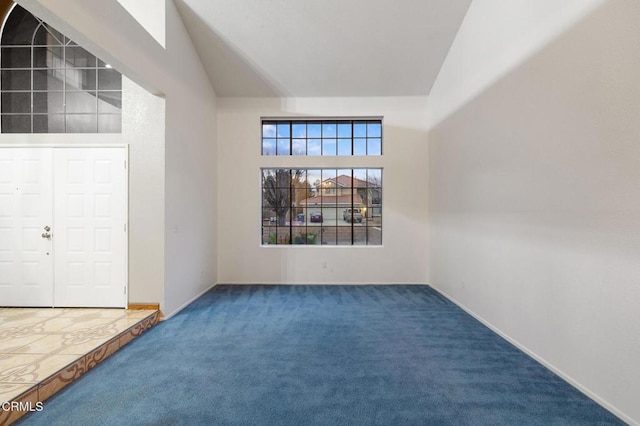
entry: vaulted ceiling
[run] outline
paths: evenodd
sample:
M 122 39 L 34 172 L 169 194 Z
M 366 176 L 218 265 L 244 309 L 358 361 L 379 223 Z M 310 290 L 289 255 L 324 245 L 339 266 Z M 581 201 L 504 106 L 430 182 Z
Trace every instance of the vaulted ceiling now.
M 222 97 L 313 96 L 341 97 L 362 96 L 423 96 L 428 94 L 472 0 L 174 0 L 217 94 Z

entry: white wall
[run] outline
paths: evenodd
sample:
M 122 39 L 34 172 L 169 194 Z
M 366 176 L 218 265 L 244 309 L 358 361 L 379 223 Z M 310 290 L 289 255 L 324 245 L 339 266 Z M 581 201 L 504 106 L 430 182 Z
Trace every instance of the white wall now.
M 116 145 L 129 144 L 129 291 L 128 302 L 133 303 L 162 303 L 164 299 L 163 285 L 164 275 L 163 268 L 156 267 L 164 263 L 164 235 L 156 230 L 164 228 L 164 100 L 150 94 L 123 76 L 123 106 L 122 133 L 118 134 L 0 134 L 0 144 L 44 145 L 49 144 Z
M 424 161 L 427 155 L 426 136 L 426 98 L 308 98 L 286 99 L 225 99 L 219 99 L 218 114 L 218 223 L 219 283 L 422 283 L 426 282 L 426 224 L 427 172 Z M 274 246 L 261 247 L 261 167 L 383 167 L 383 247 Z M 262 116 L 290 117 L 299 115 L 311 117 L 360 116 L 384 116 L 384 155 L 380 157 L 261 157 L 260 120 Z
M 154 183 L 155 187 L 149 192 L 150 205 L 156 206 L 159 201 L 157 191 L 159 187 L 164 191 L 163 210 L 150 219 L 154 225 L 164 218 L 164 225 L 155 229 L 156 234 L 164 235 L 164 262 L 158 263 L 157 245 L 151 255 L 137 257 L 141 264 L 129 265 L 135 270 L 152 269 L 164 272 L 148 272 L 146 276 L 165 281 L 149 283 L 134 296 L 146 302 L 160 302 L 162 311 L 169 316 L 186 303 L 215 283 L 217 273 L 215 245 L 216 237 L 216 105 L 216 97 L 173 2 L 166 0 L 164 13 L 166 49 L 160 45 L 117 0 L 65 0 L 62 8 L 59 0 L 19 0 L 20 4 L 66 34 L 87 49 L 109 63 L 147 91 L 164 96 L 164 121 L 153 115 L 163 113 L 159 103 L 151 101 L 145 114 L 146 119 L 135 123 L 138 134 L 154 137 L 164 132 L 164 153 L 160 147 L 148 149 L 152 169 L 164 157 L 164 169 Z M 145 244 L 162 244 L 157 235 L 148 241 L 134 243 L 140 247 Z M 148 236 L 151 230 L 149 225 L 142 232 Z M 155 300 L 159 291 L 165 300 Z M 147 12 L 163 16 L 155 9 Z M 141 102 L 149 98 L 138 96 Z M 144 215 L 135 214 L 141 221 Z
M 162 47 L 166 48 L 166 15 L 165 0 L 117 0 Z
M 474 0 L 440 75 L 429 100 L 432 126 L 429 136 L 429 200 L 430 284 L 539 359 L 629 423 L 640 423 L 640 310 L 640 149 L 640 55 L 640 3 L 633 0 L 611 0 L 587 11 L 573 2 L 576 19 L 562 19 L 567 24 L 561 32 L 557 26 L 546 28 L 540 18 L 554 20 L 555 13 L 567 14 L 567 3 L 550 0 Z M 498 77 L 485 79 L 485 83 L 469 96 L 455 92 L 474 79 L 473 73 L 483 68 L 477 50 L 485 51 L 488 58 L 510 55 L 509 42 L 538 31 L 545 42 L 515 61 L 508 59 L 509 69 L 493 69 Z M 520 13 L 536 7 L 547 10 L 544 15 Z M 494 28 L 488 35 L 483 29 L 488 25 Z
M 123 105 L 122 142 L 129 144 L 129 303 L 160 303 L 164 306 L 164 269 L 159 266 L 164 264 L 164 251 L 165 243 L 164 232 L 157 232 L 163 229 L 165 224 L 164 205 L 165 198 L 164 191 L 165 150 L 164 145 L 165 131 L 165 99 L 154 96 L 127 78 L 123 76 Z
M 216 97 L 179 15 L 172 1 L 168 0 L 166 13 L 167 21 L 167 51 L 171 58 L 172 78 L 167 83 L 166 148 L 165 231 L 166 239 L 165 262 L 165 314 L 170 315 L 208 288 L 216 283 L 217 269 L 216 236 L 216 197 L 217 193 L 216 170 Z

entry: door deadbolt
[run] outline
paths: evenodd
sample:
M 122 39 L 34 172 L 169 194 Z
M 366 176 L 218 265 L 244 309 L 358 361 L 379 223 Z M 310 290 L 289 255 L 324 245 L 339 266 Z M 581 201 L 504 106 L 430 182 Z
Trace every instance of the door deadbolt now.
M 45 226 L 44 229 L 47 233 L 48 232 L 52 229 L 48 226 Z

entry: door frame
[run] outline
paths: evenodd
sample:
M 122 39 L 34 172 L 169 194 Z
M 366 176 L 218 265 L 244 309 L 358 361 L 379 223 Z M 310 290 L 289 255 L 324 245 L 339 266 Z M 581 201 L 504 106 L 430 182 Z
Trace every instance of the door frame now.
M 73 144 L 69 143 L 39 143 L 29 144 L 21 143 L 11 144 L 13 143 L 0 142 L 0 149 L 7 148 L 51 148 L 55 149 L 76 148 L 117 148 L 124 149 L 125 156 L 125 184 L 126 192 L 124 201 L 126 214 L 125 215 L 126 244 L 124 246 L 124 271 L 125 277 L 123 301 L 122 308 L 126 308 L 128 304 L 129 294 L 129 194 L 130 190 L 129 183 L 129 176 L 130 154 L 129 144 L 121 143 L 115 143 L 111 144 L 101 143 L 90 144 L 86 143 Z M 55 289 L 55 281 L 53 284 Z M 55 262 L 53 266 L 55 269 Z

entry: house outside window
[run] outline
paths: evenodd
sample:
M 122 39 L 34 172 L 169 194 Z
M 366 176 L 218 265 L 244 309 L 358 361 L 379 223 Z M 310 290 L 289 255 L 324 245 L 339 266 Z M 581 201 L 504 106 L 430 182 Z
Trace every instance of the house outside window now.
M 335 163 L 338 157 L 362 155 L 378 158 L 382 155 L 382 118 L 363 118 L 359 119 L 262 119 L 262 156 L 322 156 L 322 167 L 293 168 L 289 167 L 261 168 L 261 188 L 262 208 L 261 245 L 323 245 L 327 246 L 382 245 L 382 167 L 324 167 L 328 164 Z M 366 161 L 373 164 L 378 161 Z

